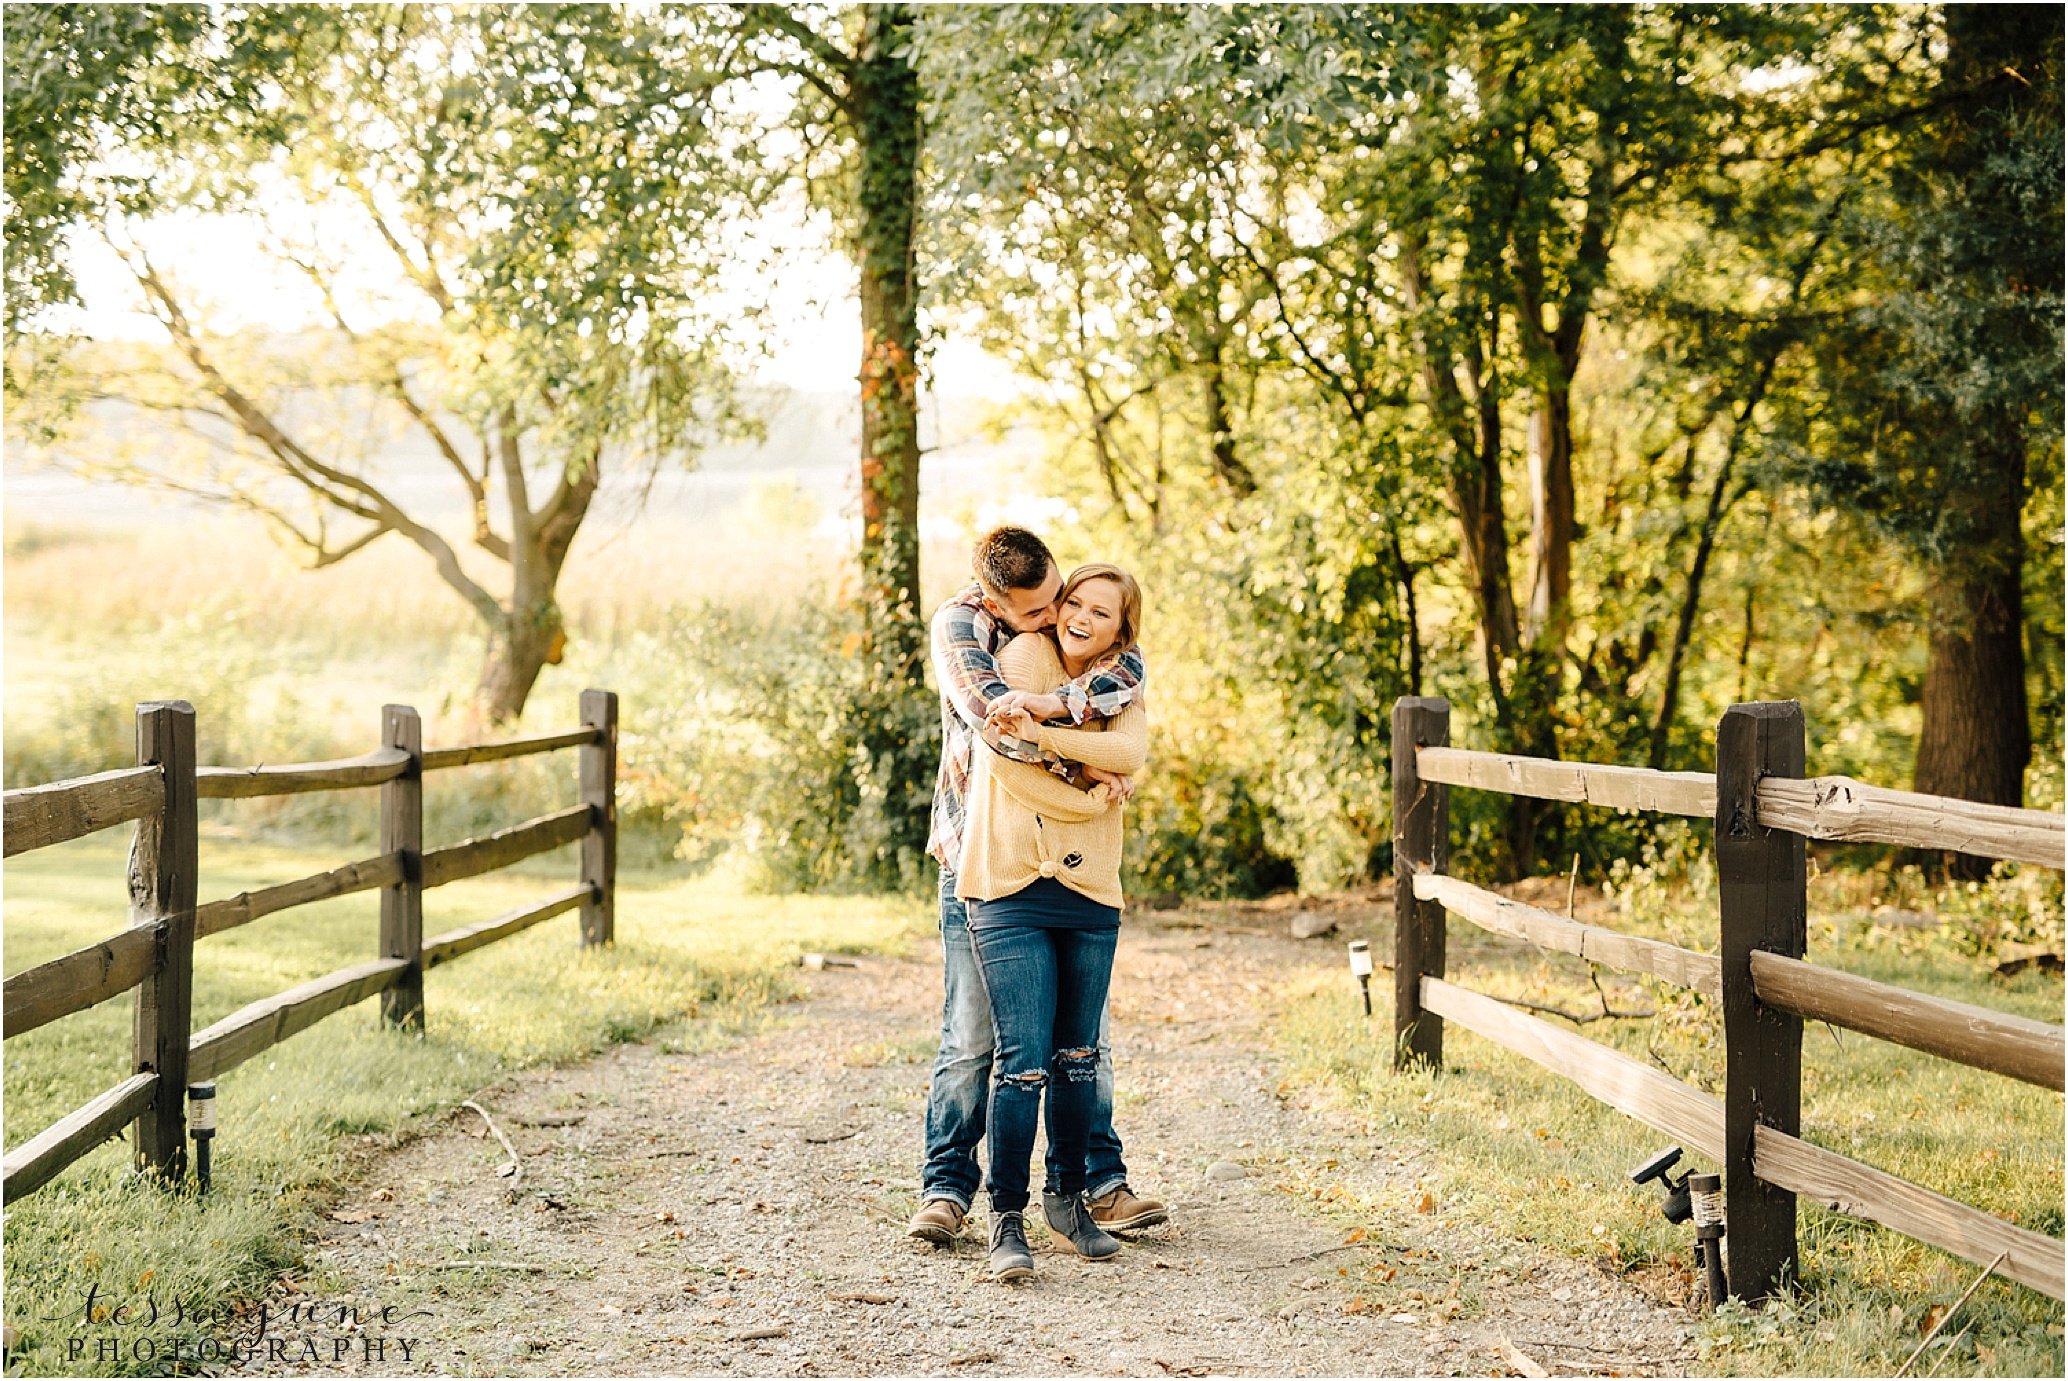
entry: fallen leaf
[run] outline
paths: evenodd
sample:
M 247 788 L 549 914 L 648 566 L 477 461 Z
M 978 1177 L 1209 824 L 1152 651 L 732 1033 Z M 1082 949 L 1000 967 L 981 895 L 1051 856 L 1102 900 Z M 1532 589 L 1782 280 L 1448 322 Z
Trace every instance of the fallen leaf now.
M 1926 1310 L 1917 1327 L 1920 1334 L 1928 1334 L 1941 1323 L 1947 1312 L 1946 1306 L 1941 1305 L 1934 1305 Z
M 1361 1227 L 1351 1230 L 1343 1239 L 1345 1244 L 1353 1244 L 1365 1240 L 1367 1233 L 1365 1229 Z
M 994 1352 L 986 1350 L 962 1355 L 949 1359 L 947 1365 L 952 1366 L 974 1365 L 998 1361 L 998 1355 Z
M 1436 1199 L 1433 1192 L 1425 1192 L 1417 1205 L 1417 1212 L 1424 1215 L 1433 1215 L 1437 1208 Z

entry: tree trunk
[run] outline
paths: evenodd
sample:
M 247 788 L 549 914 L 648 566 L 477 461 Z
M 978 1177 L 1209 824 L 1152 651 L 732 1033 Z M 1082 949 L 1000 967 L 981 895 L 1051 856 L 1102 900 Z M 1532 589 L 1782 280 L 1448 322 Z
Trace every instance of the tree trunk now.
M 2002 804 L 2022 804 L 2023 775 L 2031 750 L 2025 679 L 2022 588 L 2024 545 L 2021 527 L 2029 423 L 2021 400 L 1985 409 L 1954 431 L 1970 449 L 1966 475 L 1943 500 L 1956 507 L 1961 546 L 1929 567 L 1931 621 L 1915 784 L 1918 791 Z M 1948 87 L 1982 92 L 1974 108 L 1958 113 L 1947 126 L 1942 157 L 1954 205 L 1984 217 L 1993 209 L 1975 203 L 1993 185 L 1987 164 L 1999 154 L 2004 125 L 2022 112 L 2042 112 L 2058 128 L 2061 18 L 2054 6 L 1953 6 L 1946 8 L 1947 56 L 1941 78 Z M 2033 254 L 2024 290 L 2060 292 L 2059 239 L 2051 255 Z M 1949 861 L 1956 876 L 1979 877 L 1990 867 L 1986 860 L 1954 855 Z M 2048 53 L 2050 74 L 2037 87 L 2016 69 Z
M 1564 376 L 1542 386 L 1532 424 L 1531 473 L 1533 579 L 1528 622 L 1533 642 L 1562 651 L 1566 642 L 1571 590 L 1571 552 L 1575 530 L 1570 377 Z
M 2013 422 L 1996 451 L 1997 480 L 1983 500 L 1989 535 L 1987 543 L 1964 553 L 1959 563 L 1938 563 L 1931 569 L 1931 622 L 1922 704 L 1923 721 L 1914 780 L 1919 792 L 2008 805 L 2022 804 L 2023 775 L 2032 751 L 2026 699 L 2022 591 L 2023 537 L 2019 524 L 2023 481 L 2022 429 Z M 1987 861 L 1956 855 L 1952 865 L 1956 876 L 1977 877 L 1987 873 Z
M 520 455 L 512 448 L 506 469 L 511 536 L 507 544 L 512 583 L 510 600 L 490 627 L 489 644 L 476 695 L 476 718 L 493 725 L 518 719 L 544 666 L 560 664 L 567 640 L 564 618 L 557 604 L 557 585 L 574 539 L 600 485 L 600 446 L 566 469 L 539 513 L 529 510 Z M 514 449 L 515 432 L 508 432 L 507 440 Z
M 917 683 L 925 654 L 919 610 L 918 494 L 919 490 L 918 329 L 914 245 L 921 132 L 918 82 L 907 56 L 913 21 L 908 7 L 895 3 L 863 6 L 863 29 L 851 93 L 860 161 L 858 221 L 863 349 L 860 373 L 862 427 L 861 442 L 862 567 L 871 641 L 885 671 Z
M 857 216 L 862 328 L 860 490 L 863 528 L 860 554 L 870 701 L 857 705 L 857 770 L 861 783 L 863 824 L 851 833 L 873 875 L 887 885 L 912 885 L 928 831 L 937 736 L 924 681 L 926 633 L 920 605 L 918 518 L 920 467 L 917 353 L 919 349 L 915 240 L 922 131 L 918 77 L 910 64 L 913 12 L 904 4 L 864 4 L 862 29 L 851 71 L 849 108 L 859 159 Z
M 1233 428 L 1227 405 L 1227 385 L 1223 361 L 1224 341 L 1217 333 L 1213 338 L 1208 357 L 1205 380 L 1212 472 L 1236 498 L 1250 497 L 1256 490 L 1256 479 L 1237 453 Z
M 564 628 L 557 608 L 549 598 L 542 607 L 535 604 L 529 616 L 508 616 L 501 627 L 491 631 L 488 648 L 477 689 L 477 714 L 488 724 L 503 724 L 518 719 L 544 666 L 558 663 L 565 643 Z
M 1502 465 L 1500 390 L 1490 364 L 1485 364 L 1477 398 L 1474 445 L 1468 465 L 1453 476 L 1452 498 L 1460 517 L 1467 565 L 1477 598 L 1486 671 L 1497 717 L 1496 730 L 1500 750 L 1533 756 L 1557 757 L 1550 721 L 1555 689 L 1537 649 L 1524 643 L 1509 573 L 1510 542 L 1506 522 Z M 1503 873 L 1509 881 L 1528 875 L 1535 863 L 1538 829 L 1550 807 L 1534 798 L 1511 796 L 1505 802 Z M 1491 360 L 1499 342 L 1490 340 L 1484 359 Z

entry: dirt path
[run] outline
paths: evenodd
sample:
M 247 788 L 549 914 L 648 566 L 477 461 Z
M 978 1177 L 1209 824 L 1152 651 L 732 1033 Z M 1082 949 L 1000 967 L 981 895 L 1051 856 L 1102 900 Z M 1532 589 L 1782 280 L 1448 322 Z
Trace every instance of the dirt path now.
M 1017 1287 L 984 1281 L 981 1225 L 953 1250 L 930 1248 L 902 1236 L 917 1186 L 923 1105 L 939 1001 L 938 963 L 923 956 L 807 975 L 809 996 L 776 1031 L 710 1054 L 667 1053 L 666 1042 L 622 1046 L 580 1067 L 527 1073 L 479 1095 L 524 1161 L 518 1185 L 495 1173 L 506 1153 L 469 1110 L 373 1161 L 309 1247 L 311 1269 L 270 1304 L 353 1302 L 369 1322 L 340 1359 L 331 1322 L 316 1328 L 318 1364 L 290 1325 L 286 1346 L 251 1372 L 366 1374 L 371 1336 L 389 1338 L 376 1368 L 390 1374 L 527 1375 L 1202 1375 L 1683 1374 L 1692 1361 L 1688 1320 L 1591 1268 L 1410 1209 L 1365 1222 L 1328 1210 L 1332 1186 L 1410 1204 L 1420 1168 L 1411 1152 L 1378 1144 L 1342 1118 L 1289 1101 L 1262 1040 L 1260 1007 L 1271 986 L 1302 966 L 1337 962 L 1338 950 L 1259 935 L 1157 928 L 1153 919 L 1124 933 L 1114 988 L 1120 1123 L 1138 1188 L 1170 1200 L 1175 1223 L 1140 1236 L 1116 1262 L 1092 1264 L 1037 1246 L 1037 1278 Z

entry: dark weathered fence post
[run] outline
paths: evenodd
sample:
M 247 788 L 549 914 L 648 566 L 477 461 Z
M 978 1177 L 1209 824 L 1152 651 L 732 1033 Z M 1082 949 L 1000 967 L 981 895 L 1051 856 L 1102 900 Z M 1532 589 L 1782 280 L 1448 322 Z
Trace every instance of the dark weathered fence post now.
M 1392 717 L 1396 941 L 1395 948 L 1395 1068 L 1404 1068 L 1418 1060 L 1439 1069 L 1442 1062 L 1443 1019 L 1422 1009 L 1420 984 L 1423 976 L 1445 976 L 1446 918 L 1440 903 L 1417 900 L 1412 883 L 1417 871 L 1443 872 L 1448 866 L 1449 843 L 1448 786 L 1422 780 L 1416 766 L 1416 748 L 1448 745 L 1449 703 L 1441 697 L 1406 697 L 1396 700 Z
M 1725 1125 L 1728 1280 L 1732 1296 L 1758 1303 L 1797 1277 L 1796 1195 L 1758 1180 L 1753 1171 L 1754 1126 L 1765 1125 L 1794 1136 L 1800 1131 L 1801 1019 L 1758 1003 L 1753 984 L 1750 954 L 1759 949 L 1800 959 L 1806 944 L 1806 856 L 1803 836 L 1759 827 L 1755 792 L 1761 777 L 1803 777 L 1806 761 L 1804 717 L 1796 701 L 1733 705 L 1719 723 L 1716 750 L 1717 792 L 1715 847 L 1720 887 L 1720 938 L 1726 1054 Z
M 412 966 L 380 997 L 383 1023 L 420 1033 L 425 1025 L 422 959 L 422 733 L 420 717 L 412 707 L 387 704 L 382 711 L 382 745 L 404 750 L 412 759 L 403 774 L 382 784 L 380 803 L 381 851 L 402 855 L 402 881 L 381 889 L 380 957 L 407 959 Z
M 164 780 L 163 810 L 138 821 L 128 866 L 132 924 L 160 926 L 162 936 L 153 970 L 139 986 L 134 1009 L 134 1070 L 158 1075 L 151 1105 L 135 1123 L 134 1155 L 137 1168 L 177 1183 L 186 1169 L 185 1113 L 198 878 L 195 712 L 187 701 L 141 703 L 137 709 L 137 762 L 160 766 Z
M 581 881 L 591 889 L 580 910 L 581 945 L 587 946 L 614 944 L 614 903 L 617 833 L 615 790 L 618 731 L 618 700 L 614 692 L 592 689 L 583 691 L 580 701 L 582 724 L 600 730 L 596 742 L 579 749 L 579 790 L 581 802 L 591 807 L 591 826 L 581 842 Z

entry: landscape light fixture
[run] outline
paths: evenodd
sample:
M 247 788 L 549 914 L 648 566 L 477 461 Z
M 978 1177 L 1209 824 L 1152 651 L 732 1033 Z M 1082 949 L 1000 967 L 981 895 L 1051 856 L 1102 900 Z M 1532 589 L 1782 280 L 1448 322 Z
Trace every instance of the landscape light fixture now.
M 1687 1182 L 1690 1194 L 1696 1231 L 1696 1251 L 1704 1269 L 1709 1308 L 1713 1309 L 1727 1297 L 1728 1291 L 1722 1260 L 1722 1240 L 1725 1234 L 1725 1210 L 1721 1176 L 1716 1174 L 1690 1175 Z
M 1684 1173 L 1676 1180 L 1669 1171 L 1682 1158 L 1682 1149 L 1675 1145 L 1655 1155 L 1629 1173 L 1630 1181 L 1639 1185 L 1656 1180 L 1666 1195 L 1660 1209 L 1668 1221 L 1677 1224 L 1694 1220 L 1696 1227 L 1695 1254 L 1703 1269 L 1707 1308 L 1712 1309 L 1727 1296 L 1721 1251 L 1725 1217 L 1721 1177 L 1717 1175 Z
M 1370 1017 L 1372 1012 L 1370 985 L 1373 972 L 1373 965 L 1367 941 L 1360 939 L 1348 942 L 1349 961 L 1351 972 L 1361 986 L 1365 1016 Z
M 195 1160 L 198 1192 L 204 1194 L 210 1189 L 212 1176 L 211 1151 L 216 1129 L 216 1085 L 212 1082 L 190 1085 L 188 1090 L 189 1110 L 189 1129 L 195 1144 Z

